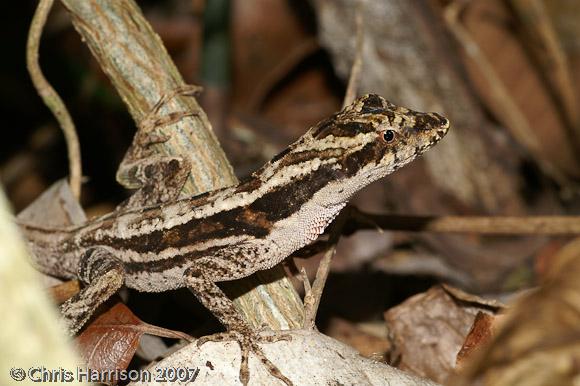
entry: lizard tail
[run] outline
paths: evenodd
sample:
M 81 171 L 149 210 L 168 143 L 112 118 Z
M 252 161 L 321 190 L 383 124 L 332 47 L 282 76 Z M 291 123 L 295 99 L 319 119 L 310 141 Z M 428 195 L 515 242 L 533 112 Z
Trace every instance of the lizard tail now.
M 45 274 L 65 279 L 76 278 L 79 260 L 73 253 L 67 252 L 66 246 L 71 236 L 71 231 L 64 229 L 46 228 L 17 221 L 21 233 L 26 241 L 32 263 L 38 270 Z

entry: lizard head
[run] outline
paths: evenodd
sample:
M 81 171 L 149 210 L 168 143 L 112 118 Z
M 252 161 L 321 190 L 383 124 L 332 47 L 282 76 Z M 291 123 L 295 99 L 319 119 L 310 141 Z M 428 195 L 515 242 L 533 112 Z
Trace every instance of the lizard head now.
M 443 138 L 449 128 L 449 120 L 436 113 L 421 113 L 397 106 L 376 95 L 370 94 L 359 98 L 350 105 L 313 127 L 296 142 L 274 158 L 263 170 L 263 178 L 273 184 L 284 184 L 288 181 L 306 181 L 301 186 L 308 186 L 308 190 L 298 194 L 305 197 L 334 181 L 340 194 L 334 195 L 337 201 L 342 202 L 348 199 L 352 194 L 366 185 L 387 175 L 415 159 Z
M 367 179 L 376 180 L 392 172 L 415 159 L 442 139 L 449 130 L 449 120 L 436 113 L 422 113 L 394 105 L 378 95 L 370 94 L 359 98 L 339 112 L 315 126 L 297 144 L 294 150 L 316 152 L 320 158 L 336 158 L 336 167 L 349 178 L 359 174 Z

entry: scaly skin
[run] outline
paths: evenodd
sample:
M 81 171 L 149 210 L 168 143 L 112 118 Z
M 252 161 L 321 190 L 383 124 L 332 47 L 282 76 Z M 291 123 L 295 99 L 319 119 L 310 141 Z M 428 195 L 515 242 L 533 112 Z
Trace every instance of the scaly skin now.
M 63 305 L 62 311 L 72 333 L 79 330 L 96 307 L 123 285 L 142 291 L 157 292 L 188 286 L 198 298 L 228 329 L 241 344 L 244 361 L 241 371 L 242 382 L 248 382 L 247 357 L 249 351 L 255 352 L 273 372 L 255 342 L 256 337 L 230 301 L 217 286 L 216 282 L 238 279 L 277 264 L 318 237 L 357 191 L 412 161 L 439 141 L 448 131 L 449 121 L 435 113 L 420 113 L 396 106 L 376 95 L 367 95 L 312 128 L 298 140 L 239 185 L 191 198 L 145 207 L 123 208 L 79 227 L 57 230 L 23 225 L 39 268 L 46 273 L 67 278 L 78 277 L 90 285 Z M 278 372 L 275 376 L 287 380 Z

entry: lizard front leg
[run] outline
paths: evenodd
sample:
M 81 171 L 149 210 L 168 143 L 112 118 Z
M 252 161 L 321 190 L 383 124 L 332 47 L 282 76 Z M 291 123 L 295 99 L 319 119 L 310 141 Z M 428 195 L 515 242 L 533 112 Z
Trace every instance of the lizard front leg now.
M 119 167 L 117 174 L 117 180 L 120 184 L 129 189 L 138 189 L 130 199 L 121 204 L 118 208 L 136 208 L 170 202 L 176 200 L 189 175 L 191 166 L 186 157 L 162 155 L 155 151 L 152 146 L 169 140 L 169 136 L 160 132 L 158 129 L 164 126 L 175 124 L 185 117 L 198 115 L 191 112 L 173 112 L 160 116 L 161 109 L 172 99 L 178 96 L 192 96 L 201 90 L 196 86 L 184 86 L 164 95 L 160 99 L 139 125 L 139 129 L 132 143 Z
M 253 352 L 273 376 L 281 380 L 287 385 L 293 385 L 265 355 L 258 343 L 270 343 L 280 340 L 288 340 L 286 336 L 259 336 L 241 316 L 230 299 L 225 294 L 209 277 L 210 277 L 203 269 L 189 268 L 184 274 L 184 280 L 187 287 L 192 291 L 199 301 L 215 315 L 226 328 L 227 332 L 204 337 L 198 340 L 198 347 L 209 341 L 216 342 L 230 340 L 236 340 L 240 346 L 241 352 L 241 361 L 239 377 L 241 384 L 247 385 L 250 377 L 248 363 L 249 353 Z
M 112 255 L 108 251 L 97 247 L 87 251 L 81 260 L 79 268 L 78 276 L 80 280 L 88 285 L 79 292 L 61 305 L 61 313 L 68 331 L 72 335 L 76 334 L 89 319 L 98 306 L 107 300 L 120 289 L 124 283 L 125 273 L 120 263 L 113 259 Z
M 123 181 L 126 187 L 138 189 L 129 199 L 120 205 L 120 207 L 129 208 L 135 208 L 173 201 L 177 199 L 180 192 L 187 179 L 190 172 L 190 162 L 180 157 L 165 157 L 156 155 L 148 158 L 139 160 L 127 165 L 123 165 L 128 171 L 124 174 Z

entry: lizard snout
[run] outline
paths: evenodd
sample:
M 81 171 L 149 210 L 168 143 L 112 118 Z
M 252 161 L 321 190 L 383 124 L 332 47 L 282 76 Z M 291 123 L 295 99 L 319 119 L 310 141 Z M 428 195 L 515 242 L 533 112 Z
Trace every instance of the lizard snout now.
M 437 113 L 427 113 L 429 117 L 427 121 L 428 123 L 425 128 L 429 130 L 432 134 L 434 141 L 437 141 L 446 135 L 450 127 L 450 123 L 448 119 Z
M 446 131 L 449 129 L 450 123 L 448 119 L 436 113 L 432 113 L 432 115 L 436 117 L 439 121 L 440 129 L 442 129 Z
M 434 130 L 438 132 L 441 131 L 446 132 L 449 127 L 449 120 L 437 113 L 418 113 L 414 115 L 413 119 L 414 121 L 412 127 L 416 130 L 421 131 L 425 131 L 429 132 Z

